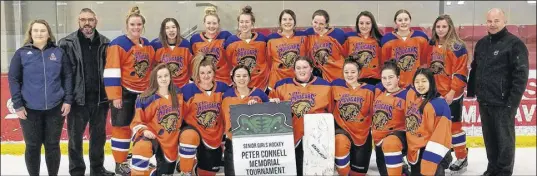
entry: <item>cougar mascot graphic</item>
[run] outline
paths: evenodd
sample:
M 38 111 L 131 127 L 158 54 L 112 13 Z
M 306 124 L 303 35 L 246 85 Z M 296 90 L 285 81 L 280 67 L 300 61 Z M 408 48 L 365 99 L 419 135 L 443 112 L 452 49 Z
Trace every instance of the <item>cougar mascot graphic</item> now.
M 360 106 L 356 104 L 345 104 L 339 109 L 341 113 L 340 112 L 340 116 L 346 121 L 351 122 L 357 122 L 358 120 L 356 116 L 360 113 L 359 112 Z M 363 121 L 363 119 L 359 120 L 362 121 Z
M 389 119 L 387 113 L 382 111 L 378 111 L 374 113 L 373 118 L 373 128 L 377 130 L 383 130 Z
M 248 56 L 241 58 L 238 64 L 239 65 L 244 65 L 248 67 L 250 72 L 252 73 L 256 70 L 252 70 L 255 68 L 256 64 L 256 58 L 252 56 Z
M 414 135 L 415 135 L 418 129 L 420 124 L 419 123 L 418 118 L 414 115 L 409 115 L 411 116 L 407 116 L 405 120 L 406 128 L 407 131 Z
M 299 101 L 295 103 L 294 103 L 291 108 L 292 108 L 292 112 L 298 117 L 296 118 L 302 118 L 311 108 L 311 104 L 307 101 Z
M 168 65 L 167 65 L 169 70 L 170 70 L 172 77 L 177 77 L 181 76 L 180 72 L 180 68 L 179 68 L 178 64 L 174 63 L 168 63 Z
M 177 130 L 177 125 L 178 119 L 177 114 L 171 114 L 164 116 L 159 122 L 159 124 L 169 133 L 173 131 Z
M 207 128 L 211 128 L 211 127 L 215 126 L 217 114 L 217 112 L 213 111 L 208 111 L 201 113 L 197 118 L 198 123 L 204 127 Z
M 282 63 L 277 67 L 281 68 L 292 68 L 293 65 L 295 60 L 298 56 L 298 54 L 292 51 L 289 51 L 285 53 L 281 59 Z
M 416 61 L 416 58 L 412 55 L 406 55 L 399 59 L 397 64 L 400 69 L 404 71 L 410 71 L 414 65 Z
M 321 49 L 316 52 L 315 53 L 314 57 L 316 61 L 319 65 L 325 65 L 328 61 L 329 53 L 327 49 Z
M 430 68 L 431 68 L 434 74 L 446 74 L 444 68 L 445 68 L 443 63 L 440 61 L 433 61 L 431 64 Z
M 140 78 L 142 78 L 146 76 L 146 72 L 149 67 L 149 65 L 148 61 L 144 60 L 143 61 L 137 62 L 136 62 L 134 66 L 135 72 L 136 75 Z M 133 75 L 135 74 L 131 73 L 132 76 L 135 76 Z

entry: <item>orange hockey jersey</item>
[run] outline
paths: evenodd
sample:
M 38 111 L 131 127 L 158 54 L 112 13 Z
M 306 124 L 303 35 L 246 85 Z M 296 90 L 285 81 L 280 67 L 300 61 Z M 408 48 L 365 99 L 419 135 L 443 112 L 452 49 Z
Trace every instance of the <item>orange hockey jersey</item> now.
M 185 117 L 185 121 L 188 125 L 192 126 L 199 132 L 203 142 L 208 146 L 214 149 L 220 147 L 222 141 L 224 126 L 224 121 L 221 112 L 222 94 L 228 89 L 228 85 L 222 82 L 216 81 L 210 93 L 198 87 L 198 85 L 194 83 L 189 83 L 182 88 L 185 105 L 185 109 L 186 113 Z
M 354 59 L 358 61 L 363 67 L 360 71 L 359 78 L 371 78 L 380 79 L 380 58 L 381 54 L 380 41 L 375 39 L 371 37 L 365 38 L 360 34 L 353 31 L 346 33 L 347 39 L 343 45 L 344 53 L 344 57 L 346 58 L 350 56 Z
M 230 73 L 232 68 L 230 64 L 225 57 L 224 43 L 227 38 L 233 34 L 227 31 L 221 31 L 215 39 L 210 40 L 204 37 L 204 32 L 197 34 L 193 35 L 190 40 L 193 56 L 195 56 L 200 52 L 204 53 L 213 59 L 217 68 L 216 70 L 215 79 L 216 81 L 220 81 L 230 85 L 231 83 Z
M 397 64 L 401 71 L 400 78 L 400 83 L 401 87 L 405 88 L 411 84 L 414 74 L 418 67 L 422 65 L 426 64 L 426 52 L 428 45 L 428 37 L 424 32 L 420 31 L 412 30 L 408 36 L 410 36 L 404 40 L 394 32 L 386 34 L 381 40 L 381 62 L 382 64 L 386 61 L 393 59 L 397 60 Z
M 163 47 L 161 42 L 158 38 L 150 42 L 156 52 L 155 57 L 156 63 L 167 63 L 170 70 L 173 82 L 176 86 L 181 87 L 188 83 L 190 79 L 191 75 L 191 70 L 192 70 L 191 66 L 192 52 L 190 42 L 184 39 L 177 45 L 173 47 Z
M 134 118 L 130 126 L 133 132 L 133 141 L 139 140 L 143 135 L 143 130 L 148 130 L 156 135 L 156 139 L 163 151 L 165 158 L 170 162 L 177 160 L 178 148 L 179 130 L 183 121 L 184 115 L 184 103 L 182 94 L 177 91 L 178 109 L 172 109 L 172 103 L 171 96 L 165 97 L 158 94 L 154 94 L 146 98 L 142 99 L 138 98 L 135 105 L 136 109 Z
M 443 47 L 441 47 L 437 44 L 431 41 L 429 49 L 427 54 L 428 58 L 427 61 L 427 65 L 433 70 L 438 92 L 444 97 L 449 91 L 454 90 L 455 92 L 454 99 L 459 99 L 463 94 L 467 83 L 468 67 L 467 69 L 468 56 L 466 48 L 461 44 L 454 44 L 454 50 Z
M 257 88 L 253 88 L 249 95 L 244 97 L 238 96 L 241 95 L 237 92 L 236 88 L 230 88 L 223 94 L 222 109 L 222 115 L 224 116 L 225 128 L 225 132 L 226 136 L 228 139 L 232 139 L 231 128 L 231 120 L 230 107 L 231 105 L 246 104 L 251 100 L 255 100 L 259 103 L 266 102 L 270 101 L 269 100 L 268 96 L 261 90 Z
M 230 36 L 225 42 L 224 46 L 226 53 L 226 58 L 231 65 L 232 68 L 240 64 L 245 65 L 250 68 L 251 79 L 248 87 L 255 87 L 259 88 L 264 91 L 267 87 L 268 77 L 270 70 L 269 63 L 266 56 L 266 44 L 267 38 L 263 35 L 256 32 L 252 32 L 253 36 L 251 41 L 247 42 L 241 39 L 236 35 Z
M 294 77 L 294 63 L 295 59 L 299 56 L 306 56 L 307 52 L 306 48 L 307 44 L 306 41 L 307 37 L 303 31 L 295 31 L 294 35 L 288 38 L 278 33 L 273 33 L 268 36 L 267 49 L 268 50 L 267 55 L 268 60 L 271 70 L 269 74 L 268 86 L 271 90 L 275 87 L 276 82 L 285 78 L 290 78 Z
M 420 149 L 425 148 L 421 159 L 421 174 L 426 175 L 434 175 L 438 165 L 446 154 L 450 151 L 452 143 L 451 125 L 451 114 L 449 106 L 445 100 L 441 98 L 435 98 L 428 102 L 424 108 L 423 113 L 420 113 L 419 108 L 424 98 L 418 96 L 414 89 L 410 88 L 407 94 L 405 114 L 406 114 L 406 134 L 408 149 L 407 158 L 410 163 L 416 163 L 418 160 Z
M 332 89 L 332 96 L 334 99 L 334 110 L 333 112 L 335 120 L 338 126 L 347 132 L 351 137 L 354 145 L 361 146 L 365 143 L 370 131 L 371 124 L 372 120 L 371 120 L 373 112 L 372 106 L 374 98 L 374 91 L 375 87 L 373 85 L 367 84 L 362 85 L 354 89 L 350 86 L 342 79 L 336 79 L 331 83 Z
M 293 78 L 286 78 L 277 82 L 274 89 L 270 93 L 269 97 L 274 98 L 278 98 L 282 101 L 290 101 L 291 105 L 291 112 L 293 116 L 293 127 L 295 144 L 298 144 L 304 134 L 304 114 L 327 113 L 331 112 L 332 106 L 331 88 L 329 82 L 319 77 L 315 77 L 304 86 Z
M 343 78 L 342 69 L 343 69 L 344 57 L 343 45 L 346 39 L 345 33 L 339 28 L 331 28 L 323 35 L 319 35 L 314 32 L 313 28 L 308 28 L 305 32 L 308 36 L 307 47 L 307 51 L 309 51 L 309 56 L 313 59 L 315 64 L 322 72 L 323 78 L 330 82 L 338 78 Z
M 376 97 L 373 106 L 373 110 L 374 114 L 372 118 L 372 135 L 375 145 L 380 147 L 382 143 L 384 138 L 395 131 L 405 131 L 405 118 L 406 98 L 408 90 L 406 89 L 402 89 L 393 93 L 388 93 L 383 86 L 381 82 L 376 85 Z
M 155 51 L 146 38 L 140 38 L 140 45 L 135 45 L 126 35 L 122 35 L 111 41 L 107 50 L 106 63 L 103 75 L 104 86 L 109 100 L 122 99 L 122 87 L 124 87 L 128 90 L 133 92 L 140 93 L 148 87 L 149 77 L 154 61 L 154 57 Z

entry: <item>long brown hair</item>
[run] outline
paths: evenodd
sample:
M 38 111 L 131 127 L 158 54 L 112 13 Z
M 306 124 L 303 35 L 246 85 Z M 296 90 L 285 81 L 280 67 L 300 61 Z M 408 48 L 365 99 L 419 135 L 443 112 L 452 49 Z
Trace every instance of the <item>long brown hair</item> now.
M 46 20 L 41 19 L 37 19 L 37 20 L 32 21 L 29 25 L 25 34 L 25 36 L 24 43 L 26 44 L 33 43 L 32 34 L 32 30 L 33 24 L 38 23 L 45 25 L 47 29 L 48 35 L 49 33 L 49 37 L 47 41 L 48 42 L 56 43 L 55 42 L 55 38 L 50 27 L 50 26 Z
M 360 32 L 359 27 L 359 19 L 363 16 L 370 18 L 372 26 L 371 28 L 370 35 L 373 38 L 378 41 L 380 41 L 382 37 L 382 35 L 379 30 L 377 23 L 372 13 L 368 11 L 363 11 L 357 16 L 355 26 L 356 31 L 359 35 Z
M 203 66 L 211 66 L 213 72 L 216 72 L 216 67 L 213 60 L 211 58 L 213 57 L 206 57 L 206 54 L 202 52 L 200 52 L 193 58 L 192 63 L 193 63 L 192 70 L 192 78 L 196 84 L 199 80 L 199 68 Z
M 166 63 L 162 63 L 160 64 L 159 64 L 152 70 L 150 74 L 149 87 L 142 93 L 141 93 L 139 98 L 141 101 L 145 101 L 148 97 L 150 97 L 155 94 L 158 90 L 159 87 L 157 77 L 158 77 L 157 72 L 160 70 L 164 69 L 168 70 L 170 78 L 170 83 L 168 86 L 169 95 L 170 95 L 172 102 L 172 108 L 176 110 L 177 110 L 178 106 L 177 93 L 179 93 L 176 89 L 171 76 L 171 72 Z
M 445 37 L 444 43 L 441 44 L 446 48 L 450 48 L 453 52 L 455 50 L 454 46 L 457 45 L 461 45 L 465 47 L 465 42 L 461 39 L 460 38 L 456 32 L 454 24 L 452 20 L 449 15 L 445 14 L 437 17 L 437 18 L 433 24 L 431 41 L 435 43 L 435 44 L 440 42 L 440 39 L 436 31 L 436 25 L 440 20 L 444 20 L 448 23 L 449 29 Z
M 176 44 L 174 45 L 179 46 L 182 40 L 181 31 L 180 26 L 178 22 L 175 18 L 166 18 L 162 21 L 159 35 L 159 39 L 163 47 L 167 48 L 168 46 L 169 48 L 168 38 L 166 32 L 166 24 L 169 22 L 173 22 L 177 29 L 175 40 Z

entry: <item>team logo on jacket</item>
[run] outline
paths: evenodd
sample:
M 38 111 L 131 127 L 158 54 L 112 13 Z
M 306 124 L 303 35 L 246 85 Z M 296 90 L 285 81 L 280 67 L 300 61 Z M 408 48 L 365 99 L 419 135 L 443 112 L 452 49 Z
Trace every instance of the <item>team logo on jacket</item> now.
M 162 129 L 157 133 L 161 136 L 164 132 L 164 131 L 168 132 L 168 134 L 174 131 L 177 131 L 178 129 L 179 120 L 178 115 L 176 111 L 173 111 L 172 107 L 168 105 L 164 105 L 159 108 L 157 114 L 158 122 L 160 126 L 161 124 Z
M 54 53 L 51 53 L 50 57 L 48 58 L 52 61 L 56 61 L 57 59 Z
M 209 59 L 211 59 L 215 65 L 219 60 L 220 58 L 220 49 L 218 48 L 210 48 L 206 46 L 201 48 L 200 48 L 198 52 L 204 53 L 206 58 Z
M 259 73 L 261 70 L 255 68 L 257 63 L 256 62 L 256 57 L 258 52 L 257 49 L 251 49 L 239 48 L 237 52 L 237 61 L 238 65 L 244 65 L 248 67 L 250 72 L 253 73 Z
M 130 76 L 137 76 L 140 78 L 144 78 L 146 75 L 150 65 L 149 60 L 149 54 L 144 52 L 133 52 L 132 56 L 133 56 L 135 62 L 134 65 L 134 72 L 131 72 Z
M 219 115 L 220 111 L 220 107 L 221 105 L 220 103 L 208 102 L 198 102 L 200 103 L 196 103 L 197 107 L 197 114 L 196 116 L 198 124 L 205 128 L 211 128 L 217 125 L 217 119 Z
M 372 118 L 373 122 L 373 129 L 379 130 L 383 130 L 388 121 L 392 119 L 393 116 L 392 115 L 393 106 L 388 105 L 383 103 L 382 104 L 380 100 L 377 100 L 374 105 L 373 109 L 375 112 Z
M 344 94 L 340 99 L 338 103 L 338 108 L 340 112 L 340 115 L 343 120 L 347 122 L 363 122 L 365 119 L 365 117 L 358 119 L 358 116 L 364 100 L 363 99 L 362 97 L 353 96 L 347 95 L 349 94 Z
M 161 61 L 163 63 L 167 63 L 167 66 L 171 73 L 171 76 L 175 78 L 175 77 L 179 77 L 183 75 L 182 74 L 181 70 L 183 70 L 183 62 L 184 58 L 181 56 L 173 56 L 167 53 L 163 55 Z
M 355 53 L 352 53 L 350 57 L 357 62 L 363 67 L 368 67 L 373 58 L 376 56 L 375 49 L 376 48 L 375 45 L 360 43 L 356 43 L 354 49 Z M 372 67 L 376 67 L 376 65 Z
M 298 118 L 302 118 L 305 114 L 309 112 L 314 105 L 315 107 L 315 94 L 309 93 L 308 93 L 295 92 L 291 93 L 291 110 L 294 115 Z
M 313 45 L 314 58 L 317 64 L 324 65 L 329 61 L 329 58 L 332 54 L 332 44 L 330 43 L 317 43 Z
M 431 54 L 431 62 L 430 67 L 432 70 L 434 74 L 439 74 L 443 73 L 445 74 L 444 58 L 444 54 L 442 53 L 435 52 Z
M 298 58 L 299 54 L 298 55 L 300 48 L 300 44 L 285 44 L 283 45 L 278 45 L 277 48 L 278 55 L 281 61 L 281 64 L 278 65 L 278 68 L 292 68 L 295 60 Z
M 412 104 L 407 110 L 405 121 L 406 127 L 406 131 L 412 134 L 412 135 L 416 135 L 419 128 L 421 124 L 421 120 L 419 117 L 420 111 L 419 113 L 419 108 L 417 104 Z
M 395 58 L 397 58 L 397 64 L 400 69 L 404 71 L 411 71 L 414 66 L 417 60 L 418 50 L 418 48 L 416 47 L 406 47 L 404 48 L 398 47 L 396 48 L 395 49 Z

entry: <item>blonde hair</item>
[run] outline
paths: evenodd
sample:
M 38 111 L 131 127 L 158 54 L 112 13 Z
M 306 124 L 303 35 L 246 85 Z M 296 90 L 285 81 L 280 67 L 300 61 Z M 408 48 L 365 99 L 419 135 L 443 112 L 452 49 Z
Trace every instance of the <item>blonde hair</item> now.
M 196 84 L 199 80 L 199 68 L 203 66 L 211 66 L 211 67 L 214 73 L 216 71 L 216 67 L 213 60 L 212 61 L 212 57 L 206 57 L 206 54 L 202 52 L 199 52 L 193 59 L 192 64 L 193 62 L 192 71 L 192 78 Z
M 213 16 L 217 18 L 217 22 L 220 23 L 220 19 L 217 13 L 217 8 L 213 6 L 209 6 L 211 7 L 206 7 L 204 11 L 205 13 L 205 17 L 204 15 L 203 22 L 207 21 L 206 20 L 206 17 L 209 16 Z
M 24 42 L 26 44 L 33 43 L 32 34 L 32 28 L 35 23 L 39 23 L 45 25 L 47 29 L 48 35 L 49 33 L 49 37 L 47 41 L 48 42 L 56 43 L 54 42 L 56 41 L 51 29 L 51 28 L 47 21 L 42 19 L 36 19 L 29 23 L 27 30 L 25 33 L 25 37 Z
M 432 33 L 432 39 L 434 43 L 439 43 L 440 41 L 438 34 L 436 32 L 436 25 L 440 20 L 444 20 L 448 23 L 449 29 L 445 37 L 445 40 L 443 44 L 445 48 L 448 48 L 454 51 L 459 49 L 454 47 L 456 45 L 461 45 L 465 47 L 465 42 L 461 39 L 460 38 L 456 32 L 456 30 L 453 22 L 449 15 L 445 14 L 437 17 L 437 18 L 433 24 Z
M 126 23 L 128 26 L 128 22 L 131 17 L 140 17 L 142 20 L 142 24 L 146 25 L 145 24 L 145 17 L 142 15 L 141 14 L 138 6 L 134 6 L 134 8 L 133 6 L 127 15 L 126 19 Z

